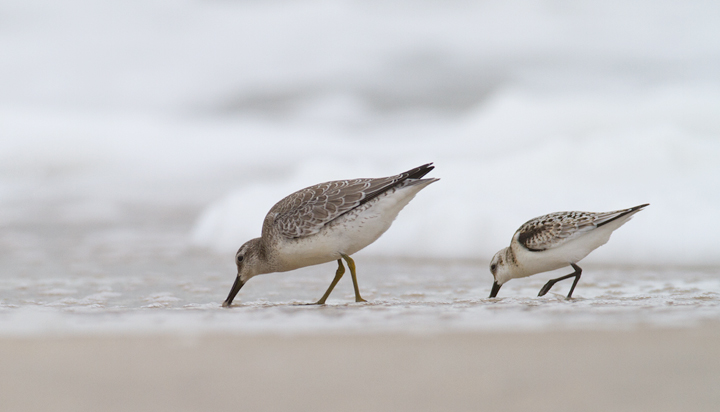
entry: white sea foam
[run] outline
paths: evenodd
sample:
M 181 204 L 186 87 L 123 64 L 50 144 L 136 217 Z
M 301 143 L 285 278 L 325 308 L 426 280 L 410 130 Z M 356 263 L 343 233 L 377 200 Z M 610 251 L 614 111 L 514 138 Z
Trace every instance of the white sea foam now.
M 0 223 L 34 220 L 42 207 L 19 206 L 28 201 L 61 201 L 53 217 L 70 223 L 115 222 L 123 218 L 122 203 L 206 206 L 192 232 L 194 243 L 228 253 L 259 232 L 261 219 L 272 204 L 294 190 L 325 180 L 387 175 L 433 160 L 442 183 L 421 194 L 400 216 L 393 229 L 365 252 L 376 256 L 487 257 L 508 241 L 515 228 L 533 216 L 560 210 L 610 210 L 647 202 L 653 205 L 589 259 L 627 263 L 720 264 L 711 240 L 720 222 L 716 211 L 720 173 L 720 126 L 719 31 L 711 18 L 718 6 L 705 2 L 684 2 L 671 8 L 644 1 L 631 9 L 619 1 L 612 9 L 589 2 L 550 5 L 530 0 L 491 5 L 460 2 L 401 3 L 393 7 L 377 3 L 307 1 L 277 4 L 131 2 L 111 7 L 80 0 L 68 2 L 10 2 L 3 7 L 9 21 L 0 45 L 5 51 L 0 109 L 5 131 L 0 146 L 0 190 L 4 203 Z M 669 36 L 668 26 L 683 36 Z
M 618 263 L 720 264 L 712 248 L 710 227 L 720 227 L 720 218 L 715 212 L 716 193 L 703 188 L 720 186 L 720 165 L 714 160 L 720 153 L 720 124 L 710 107 L 720 107 L 720 101 L 699 91 L 688 101 L 674 89 L 634 97 L 573 95 L 540 100 L 528 93 L 509 92 L 491 99 L 483 106 L 455 120 L 420 120 L 404 125 L 412 130 L 389 140 L 386 130 L 369 130 L 340 150 L 338 145 L 305 147 L 301 142 L 276 148 L 285 165 L 294 164 L 297 170 L 287 179 L 251 181 L 212 203 L 201 216 L 194 230 L 194 241 L 228 253 L 248 239 L 258 236 L 263 216 L 276 201 L 295 190 L 328 179 L 387 175 L 405 170 L 418 162 L 433 160 L 438 168 L 432 174 L 442 178 L 441 183 L 419 195 L 399 216 L 393 228 L 365 253 L 390 256 L 489 258 L 496 249 L 507 245 L 515 229 L 528 219 L 549 212 L 567 210 L 605 211 L 650 202 L 651 206 L 615 235 L 609 244 L 589 258 Z M 698 133 L 682 125 L 693 124 L 692 128 L 715 130 Z M 428 125 L 424 130 L 415 130 L 419 123 Z M 296 159 L 288 159 L 287 152 L 298 154 Z

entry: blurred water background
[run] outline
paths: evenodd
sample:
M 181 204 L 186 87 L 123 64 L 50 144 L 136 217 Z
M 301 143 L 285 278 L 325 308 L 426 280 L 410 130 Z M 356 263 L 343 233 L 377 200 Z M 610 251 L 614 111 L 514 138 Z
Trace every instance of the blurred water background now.
M 467 1 L 334 1 L 132 0 L 123 2 L 6 0 L 0 8 L 0 333 L 38 333 L 80 330 L 274 330 L 348 327 L 359 328 L 525 327 L 689 323 L 720 317 L 720 255 L 716 250 L 720 225 L 720 3 L 709 1 L 563 1 L 559 0 Z M 345 278 L 324 309 L 287 305 L 318 299 L 333 276 L 333 264 L 255 278 L 239 294 L 241 307 L 228 312 L 218 308 L 234 279 L 233 254 L 244 241 L 259 235 L 263 216 L 274 203 L 296 189 L 327 180 L 391 175 L 432 160 L 441 181 L 419 194 L 381 239 L 356 255 L 361 289 L 372 305 L 346 305 L 353 293 Z M 611 210 L 652 203 L 584 261 L 585 272 L 571 303 L 561 299 L 569 285 L 557 286 L 556 294 L 540 299 L 534 297 L 546 280 L 564 271 L 507 283 L 497 304 L 486 300 L 492 280 L 486 263 L 524 221 L 541 214 L 563 210 Z

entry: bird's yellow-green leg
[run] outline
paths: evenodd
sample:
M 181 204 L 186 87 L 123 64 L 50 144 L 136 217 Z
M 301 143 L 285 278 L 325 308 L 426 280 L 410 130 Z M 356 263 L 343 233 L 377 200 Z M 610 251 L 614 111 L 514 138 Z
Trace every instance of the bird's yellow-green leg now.
M 327 299 L 338 282 L 342 277 L 345 271 L 342 261 L 342 259 L 338 259 L 338 268 L 336 272 L 335 277 L 327 290 L 320 300 L 319 300 L 314 304 L 320 305 L 325 304 L 326 299 Z
M 355 294 L 356 302 L 368 302 L 361 297 L 357 281 L 356 273 L 356 269 L 354 261 L 348 255 L 340 253 L 341 255 L 346 261 L 350 270 L 351 275 L 353 283 Z

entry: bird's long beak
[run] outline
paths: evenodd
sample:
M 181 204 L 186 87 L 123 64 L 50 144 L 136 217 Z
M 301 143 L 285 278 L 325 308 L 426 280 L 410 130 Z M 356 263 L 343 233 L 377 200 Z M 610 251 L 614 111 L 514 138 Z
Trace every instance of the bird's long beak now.
M 240 290 L 243 287 L 244 283 L 241 279 L 240 276 L 237 276 L 229 294 L 227 298 L 223 303 L 222 306 L 225 307 L 229 307 L 237 294 Z
M 502 285 L 497 283 L 496 280 L 493 284 L 491 292 L 489 298 L 495 298 L 500 289 Z

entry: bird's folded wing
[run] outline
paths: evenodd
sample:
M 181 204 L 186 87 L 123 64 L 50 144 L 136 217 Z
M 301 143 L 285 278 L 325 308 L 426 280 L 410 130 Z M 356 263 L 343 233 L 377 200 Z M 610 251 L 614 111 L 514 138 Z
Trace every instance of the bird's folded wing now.
M 359 206 L 368 200 L 387 190 L 399 181 L 406 178 L 401 175 L 383 178 L 343 180 L 323 183 L 300 190 L 284 198 L 273 207 L 265 218 L 263 233 L 267 230 L 276 230 L 283 236 L 287 238 L 301 238 L 318 233 L 324 226 L 340 216 Z
M 533 219 L 522 225 L 514 235 L 515 239 L 523 246 L 532 251 L 541 251 L 557 247 L 591 230 L 595 229 L 598 225 L 597 216 L 605 214 L 600 214 L 585 212 L 558 212 Z

